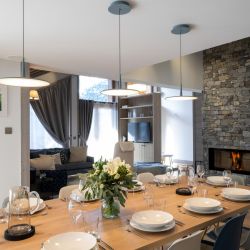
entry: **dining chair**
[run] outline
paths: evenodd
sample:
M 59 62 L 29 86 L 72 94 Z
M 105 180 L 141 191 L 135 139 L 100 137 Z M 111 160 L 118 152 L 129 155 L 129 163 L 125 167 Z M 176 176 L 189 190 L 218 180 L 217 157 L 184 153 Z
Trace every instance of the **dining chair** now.
M 244 219 L 247 213 L 243 213 L 236 216 L 232 218 L 228 221 L 221 227 L 216 230 L 213 230 L 207 233 L 205 238 L 202 241 L 202 243 L 208 245 L 213 246 L 213 250 L 220 250 L 224 249 L 229 250 L 239 250 L 241 243 L 240 245 L 242 231 L 242 227 Z
M 164 249 L 169 250 L 184 250 L 182 249 L 189 250 L 200 250 L 201 245 L 201 241 L 204 230 L 200 230 L 196 232 L 183 238 L 177 240 L 173 242 L 170 246 L 166 248 L 164 246 Z
M 134 162 L 134 146 L 133 142 L 123 141 L 125 142 L 118 142 L 115 144 L 113 158 L 120 157 L 121 160 L 123 160 L 133 168 Z
M 65 200 L 70 197 L 71 192 L 75 189 L 78 189 L 78 185 L 70 185 L 68 186 L 62 187 L 59 192 L 59 199 L 64 200 Z
M 143 182 L 141 183 L 146 183 L 153 182 L 154 180 L 154 176 L 153 174 L 149 172 L 144 172 L 146 173 L 141 173 L 137 175 L 137 180 Z

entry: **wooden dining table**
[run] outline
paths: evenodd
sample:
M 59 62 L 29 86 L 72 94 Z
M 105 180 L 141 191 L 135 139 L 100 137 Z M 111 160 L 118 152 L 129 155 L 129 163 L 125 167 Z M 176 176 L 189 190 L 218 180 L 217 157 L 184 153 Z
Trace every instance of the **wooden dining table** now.
M 199 189 L 207 189 L 207 197 L 213 198 L 219 200 L 224 208 L 222 212 L 208 215 L 193 213 L 188 211 L 181 207 L 187 198 L 196 197 L 197 193 L 191 196 L 183 196 L 175 194 L 176 188 L 180 187 L 184 184 L 169 185 L 164 187 L 159 187 L 151 184 L 150 189 L 153 195 L 155 201 L 166 200 L 166 206 L 164 210 L 172 214 L 176 220 L 184 224 L 176 224 L 174 228 L 168 231 L 153 233 L 139 231 L 134 229 L 128 230 L 127 224 L 133 213 L 143 210 L 147 210 L 148 206 L 145 201 L 143 192 L 139 192 L 129 193 L 125 207 L 121 207 L 121 211 L 119 217 L 114 219 L 105 219 L 100 216 L 100 234 L 101 239 L 111 247 L 110 249 L 120 250 L 141 249 L 153 249 L 170 243 L 177 239 L 187 235 L 200 229 L 204 229 L 238 213 L 246 211 L 250 208 L 250 202 L 236 202 L 225 199 L 220 195 L 222 187 L 214 187 L 204 183 L 199 186 Z M 81 230 L 73 224 L 67 209 L 66 202 L 58 199 L 46 200 L 47 208 L 31 216 L 31 224 L 35 226 L 36 232 L 33 237 L 20 241 L 6 241 L 3 236 L 4 232 L 8 224 L 0 224 L 0 250 L 36 250 L 41 248 L 41 244 L 49 238 L 57 234 L 74 231 L 84 230 L 84 226 Z M 88 215 L 88 211 L 92 211 L 92 216 L 99 216 L 100 214 L 100 201 L 84 203 L 82 208 Z

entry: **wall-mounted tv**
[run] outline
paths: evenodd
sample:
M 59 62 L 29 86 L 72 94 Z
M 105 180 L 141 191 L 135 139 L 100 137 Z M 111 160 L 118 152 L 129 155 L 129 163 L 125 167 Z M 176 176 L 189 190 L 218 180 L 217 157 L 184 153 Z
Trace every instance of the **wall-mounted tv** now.
M 128 122 L 128 141 L 138 142 L 147 143 L 147 142 L 151 142 L 151 126 L 150 122 Z

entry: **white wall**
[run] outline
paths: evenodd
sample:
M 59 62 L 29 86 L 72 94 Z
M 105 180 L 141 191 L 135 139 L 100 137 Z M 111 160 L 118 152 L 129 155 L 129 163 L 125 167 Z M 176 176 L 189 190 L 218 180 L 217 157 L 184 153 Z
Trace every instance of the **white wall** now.
M 8 195 L 8 191 L 11 186 L 17 185 L 21 185 L 21 89 L 18 87 L 8 87 L 8 97 L 7 104 L 8 108 L 6 117 L 0 117 L 0 206 L 3 199 Z M 13 76 L 20 76 L 20 67 L 19 63 L 11 62 L 3 60 L 0 60 L 0 77 Z M 4 130 L 5 127 L 12 127 L 13 133 L 9 135 L 5 135 Z
M 162 121 L 161 128 L 162 126 L 162 152 L 165 154 L 173 154 L 173 159 L 193 161 L 193 110 L 192 101 L 181 101 L 167 100 L 162 97 L 162 113 L 161 117 Z M 160 90 L 164 93 L 164 97 L 169 96 L 174 96 L 179 95 L 179 90 L 163 88 Z M 192 95 L 192 92 L 184 91 L 183 95 Z
M 179 59 L 180 58 L 148 66 L 135 70 L 135 71 L 124 74 L 123 79 L 129 82 L 139 82 L 163 87 L 168 88 L 179 88 Z M 183 86 L 184 89 L 189 90 L 196 92 L 201 92 L 203 87 L 203 52 L 198 52 L 182 57 Z

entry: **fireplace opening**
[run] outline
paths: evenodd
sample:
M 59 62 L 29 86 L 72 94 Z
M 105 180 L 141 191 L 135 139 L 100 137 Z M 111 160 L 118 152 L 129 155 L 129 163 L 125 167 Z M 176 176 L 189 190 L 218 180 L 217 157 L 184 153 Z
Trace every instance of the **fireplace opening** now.
M 224 171 L 222 170 L 228 169 L 235 173 L 248 174 L 250 174 L 250 150 L 223 149 L 209 148 L 209 169 L 212 170 L 219 170 Z

